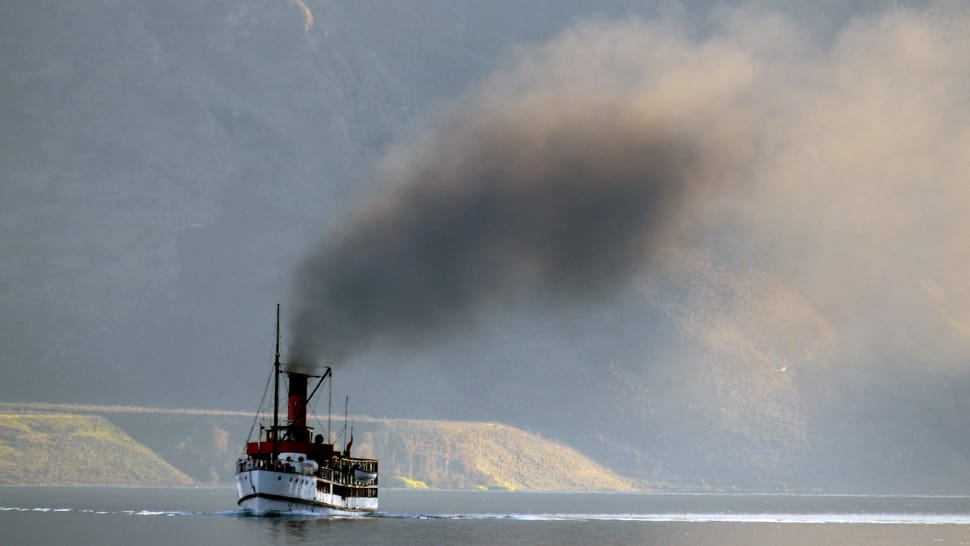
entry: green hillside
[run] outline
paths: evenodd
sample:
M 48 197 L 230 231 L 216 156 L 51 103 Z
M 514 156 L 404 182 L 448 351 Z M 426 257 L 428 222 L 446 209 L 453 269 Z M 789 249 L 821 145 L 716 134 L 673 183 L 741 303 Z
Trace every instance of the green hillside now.
M 193 483 L 191 478 L 165 461 L 154 452 L 133 440 L 130 436 L 101 416 L 54 414 L 0 414 L 0 484 L 52 484 L 73 485 L 86 484 L 109 485 L 187 485 Z
M 241 452 L 254 417 L 240 413 L 181 410 L 171 411 L 142 408 L 63 406 L 48 404 L 2 404 L 13 411 L 40 410 L 65 414 L 0 413 L 0 484 L 60 484 L 93 483 L 109 485 L 175 485 L 192 483 L 225 484 L 233 479 L 234 462 Z M 573 448 L 506 425 L 495 423 L 384 419 L 354 417 L 354 455 L 375 457 L 380 459 L 384 486 L 474 489 L 557 490 L 634 490 L 633 482 L 605 468 Z M 97 416 L 69 414 L 80 411 L 101 414 Z
M 632 482 L 601 466 L 571 447 L 545 439 L 516 428 L 501 424 L 446 421 L 397 420 L 380 420 L 359 425 L 355 440 L 355 454 L 381 457 L 385 483 L 398 484 L 415 485 L 403 478 L 439 488 L 467 488 L 552 490 L 630 490 L 634 488 Z

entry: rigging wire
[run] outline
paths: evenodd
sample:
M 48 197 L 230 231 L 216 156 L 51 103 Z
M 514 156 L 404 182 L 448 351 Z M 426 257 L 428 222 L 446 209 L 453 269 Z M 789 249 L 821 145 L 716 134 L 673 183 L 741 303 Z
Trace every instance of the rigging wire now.
M 310 412 L 314 419 L 315 424 L 319 426 L 318 429 L 322 435 L 323 425 L 319 418 L 316 408 L 319 398 L 314 398 L 311 403 Z M 332 393 L 332 374 L 325 379 L 328 383 L 328 388 Z M 328 424 L 330 419 L 330 398 L 328 395 Z M 330 434 L 328 425 L 328 432 L 326 440 L 326 443 L 331 443 Z
M 311 405 L 309 409 L 309 414 L 313 416 L 314 422 L 317 425 L 322 429 L 322 423 L 321 423 L 317 414 L 316 408 L 318 400 L 315 398 L 311 401 Z M 319 430 L 321 429 L 316 429 Z
M 267 377 L 266 383 L 264 387 L 264 391 L 258 407 L 255 414 L 254 419 L 249 432 L 247 436 L 247 441 L 252 438 L 252 435 L 256 425 L 256 423 L 259 419 L 263 410 L 264 403 L 266 399 L 268 392 L 269 387 L 272 376 L 274 370 L 271 368 L 270 372 Z

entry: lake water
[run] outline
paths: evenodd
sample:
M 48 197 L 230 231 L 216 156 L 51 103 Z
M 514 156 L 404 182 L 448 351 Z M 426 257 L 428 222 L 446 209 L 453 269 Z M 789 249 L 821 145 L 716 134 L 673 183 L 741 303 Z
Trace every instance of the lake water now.
M 305 517 L 254 518 L 236 512 L 234 490 L 226 488 L 122 488 L 0 487 L 0 543 L 7 545 L 114 545 L 163 546 L 198 544 L 231 544 L 238 546 L 309 544 L 526 544 L 628 544 L 752 546 L 763 545 L 970 545 L 970 497 L 743 495 L 618 494 L 381 490 L 381 513 L 361 518 L 330 520 Z

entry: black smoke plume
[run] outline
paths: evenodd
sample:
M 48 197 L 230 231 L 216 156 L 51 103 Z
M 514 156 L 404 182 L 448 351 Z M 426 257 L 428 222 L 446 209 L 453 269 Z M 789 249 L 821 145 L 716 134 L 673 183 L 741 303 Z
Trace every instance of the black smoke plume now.
M 722 19 L 723 28 L 700 37 L 673 24 L 632 21 L 577 25 L 545 45 L 523 53 L 508 71 L 497 73 L 431 121 L 424 135 L 391 151 L 384 174 L 384 191 L 341 221 L 303 263 L 297 279 L 293 354 L 304 360 L 336 363 L 373 342 L 413 343 L 471 323 L 491 307 L 524 300 L 545 303 L 591 301 L 617 287 L 655 254 L 659 245 L 682 246 L 690 227 L 727 260 L 751 261 L 801 294 L 852 342 L 874 347 L 927 330 L 965 339 L 970 307 L 964 272 L 970 268 L 966 240 L 968 126 L 965 99 L 968 73 L 966 15 L 898 10 L 850 24 L 829 39 L 815 38 L 787 18 L 740 8 Z M 947 340 L 913 345 L 947 346 Z
M 430 139 L 402 152 L 388 172 L 387 192 L 351 215 L 308 257 L 299 270 L 293 351 L 297 361 L 337 363 L 374 341 L 413 343 L 449 328 L 468 326 L 484 309 L 522 297 L 549 303 L 594 299 L 631 275 L 645 260 L 662 230 L 697 190 L 701 149 L 687 129 L 648 115 L 616 96 L 603 100 L 557 92 L 510 97 L 508 92 L 495 92 L 505 98 L 500 105 L 482 96 L 466 99 L 443 117 Z

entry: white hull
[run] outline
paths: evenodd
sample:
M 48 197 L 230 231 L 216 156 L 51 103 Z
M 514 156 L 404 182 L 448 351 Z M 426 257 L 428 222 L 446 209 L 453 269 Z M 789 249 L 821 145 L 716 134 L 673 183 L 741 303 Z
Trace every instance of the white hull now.
M 365 516 L 371 512 L 341 510 L 293 500 L 279 500 L 257 497 L 253 497 L 239 502 L 240 508 L 256 516 L 291 515 L 310 515 L 324 517 L 358 517 Z
M 259 516 L 275 514 L 310 514 L 324 516 L 359 516 L 374 512 L 378 509 L 378 499 L 374 497 L 355 497 L 345 498 L 332 493 L 332 485 L 311 475 L 298 474 L 265 470 L 247 470 L 236 474 L 238 503 L 241 508 Z

